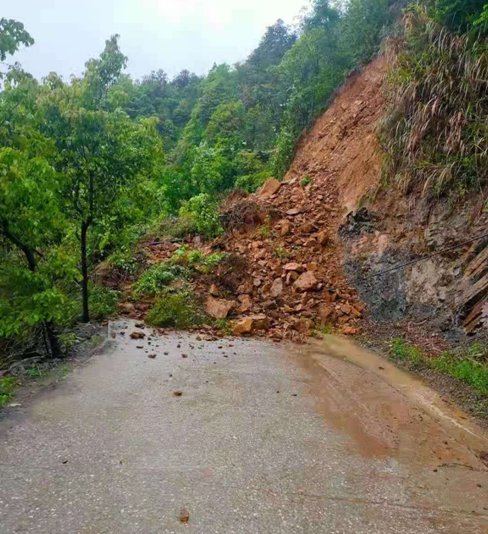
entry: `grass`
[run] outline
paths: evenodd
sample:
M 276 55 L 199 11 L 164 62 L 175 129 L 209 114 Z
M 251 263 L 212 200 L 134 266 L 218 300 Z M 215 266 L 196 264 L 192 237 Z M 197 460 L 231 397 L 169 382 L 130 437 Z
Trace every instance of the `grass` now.
M 439 356 L 434 358 L 430 358 L 419 348 L 407 343 L 403 338 L 394 338 L 391 344 L 391 354 L 394 359 L 401 363 L 407 363 L 411 365 L 416 369 L 423 368 L 430 368 L 461 381 L 469 385 L 478 393 L 484 396 L 488 396 L 488 348 L 479 343 L 475 343 L 466 348 L 459 349 L 455 351 L 446 351 Z
M 0 380 L 0 408 L 2 408 L 12 401 L 14 394 L 16 388 L 18 384 L 18 379 L 14 377 L 5 377 Z
M 190 326 L 201 324 L 204 322 L 204 317 L 197 307 L 191 294 L 185 290 L 181 292 L 175 293 L 167 292 L 157 300 L 153 308 L 150 310 L 145 319 L 148 324 L 158 327 L 172 327 L 180 329 L 186 328 Z
M 310 175 L 308 174 L 305 176 L 304 176 L 300 182 L 300 184 L 302 187 L 306 187 L 308 185 L 312 182 L 312 179 Z
M 413 4 L 404 12 L 405 23 L 402 27 L 402 34 L 388 41 L 387 51 L 390 67 L 387 84 L 391 104 L 383 120 L 380 137 L 385 154 L 385 160 L 382 186 L 388 186 L 393 179 L 403 191 L 410 192 L 416 187 L 425 195 L 433 197 L 443 194 L 460 198 L 470 190 L 480 189 L 488 179 L 488 138 L 485 118 L 488 110 L 488 103 L 485 97 L 488 74 L 488 63 L 486 59 L 486 44 L 483 40 L 453 34 L 429 18 L 428 11 L 422 4 Z
M 225 336 L 226 335 L 231 335 L 234 333 L 233 332 L 230 321 L 227 319 L 216 319 L 215 324 L 220 331 L 221 335 Z

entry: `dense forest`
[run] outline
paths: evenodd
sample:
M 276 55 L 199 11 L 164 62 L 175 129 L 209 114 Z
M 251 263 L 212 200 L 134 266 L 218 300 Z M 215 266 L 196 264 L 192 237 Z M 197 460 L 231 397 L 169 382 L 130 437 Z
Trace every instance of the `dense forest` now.
M 205 77 L 184 70 L 172 79 L 161 69 L 136 81 L 124 73 L 128 60 L 120 48 L 118 35 L 111 36 L 98 58 L 87 60 L 83 76 L 64 80 L 53 72 L 39 82 L 15 62 L 15 52 L 22 46 L 35 46 L 35 39 L 19 21 L 0 19 L 0 52 L 2 87 L 0 94 L 0 336 L 7 351 L 12 343 L 41 343 L 49 356 L 61 351 L 59 333 L 77 323 L 105 317 L 114 310 L 118 293 L 93 283 L 93 268 L 104 260 L 123 272 L 136 269 L 133 249 L 142 235 L 156 227 L 181 234 L 197 233 L 209 239 L 223 233 L 218 202 L 235 187 L 252 193 L 271 176 L 281 179 L 288 170 L 300 135 L 326 107 L 347 76 L 376 56 L 385 42 L 395 52 L 389 79 L 391 109 L 381 133 L 389 180 L 407 189 L 420 182 L 429 194 L 441 194 L 449 188 L 464 192 L 487 181 L 486 112 L 488 8 L 482 0 L 431 0 L 414 4 L 388 0 L 351 0 L 342 3 L 314 0 L 295 29 L 279 20 L 267 30 L 256 49 L 242 63 L 215 65 Z

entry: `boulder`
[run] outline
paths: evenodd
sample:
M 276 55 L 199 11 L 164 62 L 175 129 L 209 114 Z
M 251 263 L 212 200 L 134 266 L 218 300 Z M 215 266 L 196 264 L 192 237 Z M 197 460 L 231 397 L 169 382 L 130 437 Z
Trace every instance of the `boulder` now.
M 269 197 L 277 193 L 281 186 L 281 183 L 277 180 L 275 178 L 271 178 L 266 181 L 263 186 L 259 189 L 259 193 L 258 193 L 260 197 Z
M 244 318 L 234 323 L 233 331 L 234 335 L 239 336 L 248 333 L 252 333 L 257 331 L 268 330 L 270 326 L 270 321 L 268 317 L 264 314 L 256 315 Z
M 332 306 L 326 304 L 322 304 L 318 307 L 317 314 L 321 324 L 324 325 L 334 322 L 334 311 L 332 307 Z
M 302 210 L 299 208 L 291 208 L 285 213 L 290 216 L 294 216 L 300 214 Z
M 205 308 L 207 313 L 212 317 L 218 319 L 225 319 L 234 305 L 234 301 L 229 301 L 222 299 L 217 299 L 209 295 L 205 303 Z
M 117 306 L 120 313 L 127 314 L 131 314 L 136 312 L 136 308 L 135 308 L 134 304 L 127 302 L 119 302 Z
M 286 236 L 290 233 L 291 229 L 291 223 L 287 220 L 285 219 L 280 222 L 280 227 L 279 234 L 281 237 L 285 237 Z
M 234 324 L 233 331 L 234 335 L 239 336 L 244 335 L 242 334 L 250 333 L 252 330 L 252 325 L 253 323 L 251 318 L 246 318 L 239 321 L 238 321 Z
M 327 233 L 328 232 L 322 231 L 317 236 L 317 240 L 320 245 L 325 246 L 329 243 L 329 237 Z
M 294 287 L 299 291 L 303 292 L 308 291 L 312 291 L 317 289 L 319 283 L 314 274 L 310 271 L 302 274 L 300 276 L 294 283 Z
M 251 331 L 253 332 L 263 330 L 268 330 L 270 325 L 270 321 L 268 317 L 266 315 L 262 314 L 258 314 L 250 317 L 252 321 L 252 327 Z
M 300 233 L 305 234 L 307 234 L 313 232 L 315 228 L 314 229 L 314 224 L 310 222 L 305 222 L 299 229 Z

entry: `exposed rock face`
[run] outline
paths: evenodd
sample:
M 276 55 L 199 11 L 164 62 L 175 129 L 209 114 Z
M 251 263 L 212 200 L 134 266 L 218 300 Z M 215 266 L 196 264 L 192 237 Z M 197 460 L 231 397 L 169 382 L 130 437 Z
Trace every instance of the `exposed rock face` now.
M 234 306 L 234 302 L 222 299 L 217 299 L 209 295 L 205 303 L 205 308 L 207 313 L 212 317 L 216 319 L 226 319 L 230 311 Z

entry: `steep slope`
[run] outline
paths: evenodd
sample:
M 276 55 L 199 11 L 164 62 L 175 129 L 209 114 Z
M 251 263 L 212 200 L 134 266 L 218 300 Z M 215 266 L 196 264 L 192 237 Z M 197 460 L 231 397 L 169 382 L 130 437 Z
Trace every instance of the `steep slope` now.
M 340 91 L 329 108 L 316 122 L 309 133 L 305 134 L 298 146 L 296 156 L 285 180 L 291 180 L 309 174 L 321 181 L 325 174 L 329 178 L 326 188 L 327 192 L 334 195 L 342 214 L 355 210 L 361 197 L 375 189 L 379 182 L 382 157 L 378 144 L 376 131 L 379 121 L 383 115 L 385 101 L 382 90 L 387 65 L 385 57 L 379 57 L 349 79 Z

